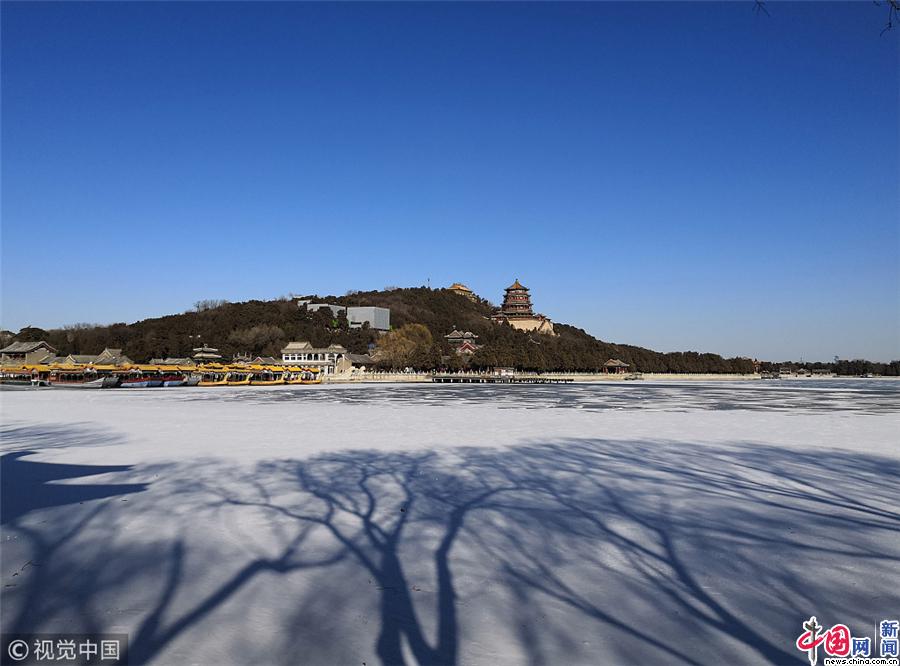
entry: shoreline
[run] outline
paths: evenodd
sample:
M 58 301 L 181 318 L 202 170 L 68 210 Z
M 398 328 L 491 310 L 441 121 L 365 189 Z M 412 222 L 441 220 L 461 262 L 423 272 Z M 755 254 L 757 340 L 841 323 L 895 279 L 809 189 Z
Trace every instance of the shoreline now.
M 620 383 L 638 381 L 656 381 L 665 380 L 688 381 L 708 381 L 713 380 L 742 381 L 760 379 L 760 375 L 718 374 L 697 374 L 643 373 L 643 380 L 626 380 L 626 375 L 608 375 L 585 373 L 529 373 L 516 376 L 527 378 L 540 378 L 558 380 L 569 380 L 573 383 Z M 432 383 L 434 375 L 430 373 L 395 373 L 367 374 L 343 377 L 332 375 L 323 377 L 323 384 L 402 383 Z M 473 376 L 464 374 L 459 377 Z
M 573 383 L 630 383 L 644 381 L 658 382 L 673 381 L 744 381 L 763 380 L 760 374 L 721 374 L 701 373 L 697 374 L 687 373 L 643 373 L 641 380 L 627 380 L 625 375 L 607 375 L 588 373 L 535 373 L 520 375 L 524 377 L 536 377 L 550 379 L 562 379 L 569 380 Z M 324 376 L 322 384 L 412 383 L 432 383 L 432 373 L 367 373 L 349 376 Z M 900 378 L 891 377 L 817 376 L 786 376 L 776 380 L 766 380 L 767 382 L 782 381 L 813 380 L 817 381 L 862 379 L 867 380 L 896 380 Z M 450 383 L 466 383 L 464 382 L 446 382 Z

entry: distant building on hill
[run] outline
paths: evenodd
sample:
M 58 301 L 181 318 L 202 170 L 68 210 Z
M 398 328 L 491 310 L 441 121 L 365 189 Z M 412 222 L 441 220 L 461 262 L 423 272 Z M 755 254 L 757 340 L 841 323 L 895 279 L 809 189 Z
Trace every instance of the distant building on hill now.
M 334 304 L 320 303 L 310 303 L 306 304 L 307 311 L 314 312 L 326 308 L 330 309 L 335 317 L 336 317 L 342 313 L 346 312 L 346 307 Z
M 371 329 L 381 331 L 390 331 L 390 309 L 372 306 L 353 306 L 347 307 L 335 304 L 321 303 L 313 303 L 305 298 L 297 301 L 298 307 L 305 307 L 307 311 L 314 312 L 328 307 L 336 318 L 342 313 L 346 315 L 350 328 L 363 328 L 367 322 Z
M 445 340 L 456 353 L 462 355 L 470 355 L 475 353 L 482 346 L 476 343 L 478 336 L 468 331 L 463 332 L 455 329 L 449 334 L 444 336 Z
M 214 348 L 205 345 L 193 349 L 194 354 L 191 356 L 196 363 L 213 363 L 220 362 L 222 358 L 218 348 Z
M 133 360 L 123 353 L 122 348 L 106 348 L 96 357 L 95 364 L 102 365 L 115 365 L 119 366 L 124 365 L 133 365 Z
M 57 350 L 44 341 L 38 341 L 36 342 L 14 342 L 0 350 L 0 362 L 4 365 L 11 365 L 38 364 L 50 357 L 55 357 Z
M 190 366 L 196 365 L 192 359 L 188 357 L 166 357 L 164 358 L 152 358 L 149 362 L 150 365 L 167 365 Z
M 523 285 L 516 279 L 512 285 L 506 288 L 503 303 L 500 310 L 490 318 L 496 323 L 508 323 L 514 328 L 525 331 L 534 331 L 551 335 L 556 335 L 551 320 L 543 315 L 534 313 L 528 288 Z
M 386 331 L 390 330 L 390 310 L 387 308 L 368 306 L 352 306 L 347 308 L 347 318 L 351 328 L 363 328 L 364 324 L 368 323 L 370 328 L 379 331 Z
M 475 293 L 463 284 L 458 282 L 452 284 L 448 289 L 453 292 L 464 297 L 473 302 L 475 302 L 477 297 L 476 297 Z

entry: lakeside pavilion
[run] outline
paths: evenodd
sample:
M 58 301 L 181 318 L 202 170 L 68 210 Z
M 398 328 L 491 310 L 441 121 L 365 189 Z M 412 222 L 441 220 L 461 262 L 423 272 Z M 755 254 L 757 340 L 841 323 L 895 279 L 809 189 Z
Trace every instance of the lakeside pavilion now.
M 630 365 L 618 359 L 610 359 L 603 365 L 603 374 L 626 374 Z

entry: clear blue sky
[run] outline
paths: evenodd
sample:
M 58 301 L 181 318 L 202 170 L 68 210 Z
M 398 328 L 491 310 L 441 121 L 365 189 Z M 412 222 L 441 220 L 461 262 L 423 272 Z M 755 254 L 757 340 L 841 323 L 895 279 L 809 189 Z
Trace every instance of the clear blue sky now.
M 245 299 L 425 284 L 441 287 L 460 280 L 495 303 L 515 277 L 531 288 L 537 308 L 558 321 L 576 324 L 602 339 L 666 350 L 691 349 L 764 358 L 900 357 L 900 239 L 898 235 L 898 48 L 900 31 L 879 37 L 887 12 L 871 3 L 769 3 L 770 17 L 754 15 L 749 1 L 718 4 L 256 4 L 170 3 L 2 3 L 2 327 L 124 321 L 186 310 L 199 298 Z

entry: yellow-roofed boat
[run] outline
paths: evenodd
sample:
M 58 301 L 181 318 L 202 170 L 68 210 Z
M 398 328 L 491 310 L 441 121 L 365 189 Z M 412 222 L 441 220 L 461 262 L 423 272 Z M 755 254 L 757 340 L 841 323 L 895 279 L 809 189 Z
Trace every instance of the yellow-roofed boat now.
M 99 374 L 94 367 L 78 364 L 54 364 L 49 372 L 48 381 L 50 386 L 62 388 L 111 388 L 117 386 L 120 381 L 120 376 Z
M 272 386 L 285 384 L 285 370 L 283 367 L 269 366 L 251 366 L 252 371 L 250 384 L 254 386 Z
M 289 385 L 300 384 L 302 383 L 303 368 L 292 366 L 285 367 L 284 378 L 284 383 Z
M 38 386 L 47 386 L 46 378 L 42 381 L 38 372 L 29 366 L 8 366 L 0 369 L 0 385 L 4 388 L 30 388 Z
M 227 385 L 232 386 L 244 386 L 250 384 L 252 373 L 249 368 L 243 367 L 232 367 L 227 374 Z
M 228 384 L 228 369 L 223 366 L 217 365 L 202 366 L 197 374 L 199 378 L 197 385 L 203 387 L 224 386 Z
M 306 368 L 301 380 L 301 384 L 321 384 L 322 382 L 319 368 Z

